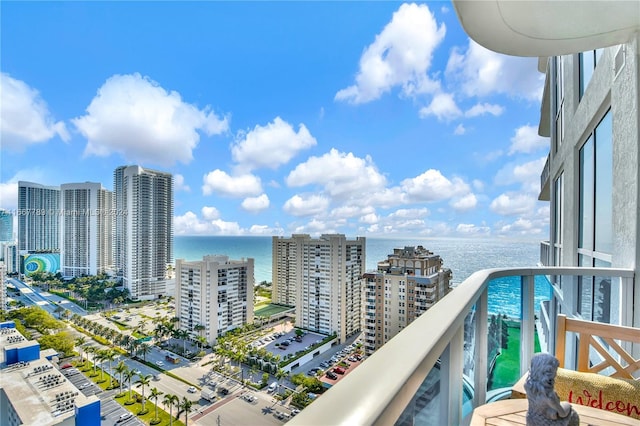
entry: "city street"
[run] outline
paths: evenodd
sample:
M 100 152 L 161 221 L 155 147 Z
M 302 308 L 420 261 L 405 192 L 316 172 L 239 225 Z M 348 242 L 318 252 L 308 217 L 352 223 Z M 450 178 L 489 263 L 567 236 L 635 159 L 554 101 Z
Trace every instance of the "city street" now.
M 83 316 L 88 313 L 83 308 L 68 300 L 46 292 L 41 292 L 38 288 L 29 286 L 23 282 L 14 278 L 8 278 L 7 281 L 16 287 L 31 303 L 44 309 L 56 318 L 58 315 L 54 312 L 58 306 L 71 311 L 73 313 Z

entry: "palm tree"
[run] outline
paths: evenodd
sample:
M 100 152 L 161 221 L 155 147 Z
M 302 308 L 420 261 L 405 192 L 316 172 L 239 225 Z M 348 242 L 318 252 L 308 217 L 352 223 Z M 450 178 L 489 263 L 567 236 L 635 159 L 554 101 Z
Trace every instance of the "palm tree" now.
M 108 361 L 109 369 L 109 388 L 111 388 L 112 384 L 112 376 L 111 365 L 112 361 L 114 361 L 117 355 L 117 353 L 116 352 L 112 350 L 108 350 L 105 354 L 105 356 L 104 360 Z
M 88 346 L 85 348 L 85 352 L 87 355 L 87 360 L 89 360 L 89 354 L 94 354 L 96 351 L 96 347 L 92 346 Z M 95 373 L 95 358 L 94 360 L 94 375 Z
M 146 343 L 142 343 L 139 348 L 139 352 L 142 353 L 144 361 L 146 362 L 146 354 L 148 354 L 151 350 L 151 349 L 150 345 Z
M 179 407 L 179 403 L 180 401 L 178 396 L 176 395 L 171 394 L 167 394 L 164 396 L 163 403 L 164 405 L 169 407 L 170 413 L 170 426 L 172 426 L 172 412 L 173 406 Z
M 182 339 L 183 343 L 183 355 L 185 351 L 186 353 L 186 342 L 189 337 L 189 335 L 188 331 L 184 330 L 179 330 L 179 337 Z
M 207 343 L 208 343 L 206 337 L 202 336 L 198 336 L 196 339 L 199 344 L 199 348 L 201 352 L 203 348 Z
M 128 382 L 129 402 L 131 399 L 131 390 L 132 380 L 136 375 L 136 373 L 131 369 L 127 369 L 124 374 L 124 379 Z
M 183 397 L 181 402 L 180 405 L 181 410 L 185 412 L 185 426 L 188 426 L 188 415 L 192 410 L 192 408 L 193 402 L 185 397 Z
M 202 336 L 202 331 L 203 331 L 207 328 L 204 325 L 200 324 L 196 324 L 194 327 L 194 331 L 198 332 L 199 336 L 203 337 Z
M 164 393 L 159 391 L 156 387 L 155 387 L 151 389 L 150 395 L 150 399 L 156 400 L 155 401 L 155 414 L 154 421 L 158 421 L 158 398 Z
M 94 368 L 94 373 L 95 371 L 95 364 L 100 363 L 100 367 L 101 371 L 100 378 L 101 382 L 103 379 L 103 375 L 104 371 L 102 362 L 106 360 L 107 358 L 107 350 L 99 350 L 94 357 L 94 363 L 95 361 Z
M 151 374 L 145 375 L 138 374 L 139 379 L 135 382 L 137 386 L 142 388 L 142 407 L 141 412 L 145 412 L 145 393 L 144 395 L 145 386 L 149 386 L 152 376 Z
M 120 361 L 113 371 L 118 374 L 119 374 L 119 380 L 120 394 L 122 394 L 123 375 L 129 370 L 127 366 L 124 362 L 125 361 Z
M 278 369 L 275 375 L 276 378 L 278 383 L 278 387 L 280 387 L 281 381 L 283 378 L 287 376 L 287 373 L 282 369 Z
M 82 347 L 86 342 L 86 338 L 83 336 L 82 336 L 75 339 L 75 346 L 78 347 L 79 352 L 80 354 L 81 364 L 84 364 L 83 349 L 83 347 Z

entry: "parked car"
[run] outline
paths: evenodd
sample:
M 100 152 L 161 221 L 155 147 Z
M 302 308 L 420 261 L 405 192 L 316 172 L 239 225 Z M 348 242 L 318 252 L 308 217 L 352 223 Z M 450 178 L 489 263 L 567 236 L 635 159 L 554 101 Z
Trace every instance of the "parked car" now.
M 296 408 L 295 408 L 291 410 L 291 415 L 292 417 L 300 413 L 300 410 Z
M 338 376 L 334 373 L 331 371 L 327 371 L 326 373 L 326 377 L 330 378 L 328 379 L 337 380 L 338 378 Z
M 221 387 L 218 391 L 221 395 L 225 396 L 229 394 L 229 390 L 227 388 Z
M 345 374 L 346 371 L 345 368 L 341 367 L 336 367 L 331 370 L 335 373 L 340 374 Z
M 116 421 L 119 422 L 117 423 L 122 422 L 132 417 L 132 413 L 130 411 L 119 416 L 118 420 Z

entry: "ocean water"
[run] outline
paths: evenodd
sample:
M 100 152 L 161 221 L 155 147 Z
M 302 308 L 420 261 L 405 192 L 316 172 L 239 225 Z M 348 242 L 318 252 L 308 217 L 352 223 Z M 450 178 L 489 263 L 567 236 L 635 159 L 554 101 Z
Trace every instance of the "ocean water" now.
M 446 267 L 452 270 L 454 285 L 461 283 L 474 272 L 480 269 L 518 267 L 535 267 L 539 262 L 540 243 L 533 241 L 521 241 L 433 238 L 399 239 L 367 238 L 366 245 L 366 270 L 376 270 L 377 262 L 387 258 L 394 248 L 420 245 L 441 256 Z M 271 281 L 272 259 L 272 237 L 263 237 L 245 236 L 241 237 L 221 236 L 175 236 L 174 241 L 174 255 L 175 259 L 198 260 L 206 255 L 215 254 L 227 255 L 231 259 L 254 258 L 256 282 Z M 520 313 L 520 277 L 504 277 L 491 283 L 489 289 L 489 312 L 494 313 L 504 313 L 511 317 L 518 317 Z M 550 291 L 548 283 L 544 277 L 536 277 L 536 300 L 549 299 Z

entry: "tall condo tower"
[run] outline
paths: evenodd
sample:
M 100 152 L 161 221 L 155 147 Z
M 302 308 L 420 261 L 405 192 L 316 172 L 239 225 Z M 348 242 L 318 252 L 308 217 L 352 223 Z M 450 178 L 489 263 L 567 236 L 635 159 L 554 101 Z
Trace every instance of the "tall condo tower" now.
M 210 343 L 226 332 L 253 321 L 253 309 L 254 259 L 229 260 L 228 256 L 218 255 L 209 255 L 198 261 L 186 261 L 180 258 L 176 262 L 176 317 L 180 318 L 179 327 L 197 337 L 202 336 Z
M 18 181 L 18 252 L 23 253 L 58 253 L 60 249 L 59 237 L 60 191 L 58 187 L 48 186 L 30 182 Z
M 365 307 L 365 349 L 368 355 L 379 348 L 441 299 L 450 291 L 451 270 L 443 267 L 442 258 L 421 246 L 414 247 L 408 246 L 403 248 L 398 248 L 383 261 L 377 263 L 377 272 L 365 273 L 366 286 Z
M 66 277 L 75 277 L 85 275 L 95 275 L 113 270 L 113 232 L 115 217 L 112 192 L 105 189 L 98 183 L 84 182 L 86 183 L 71 183 L 61 185 L 61 213 L 60 217 L 61 269 L 62 275 Z
M 273 300 L 277 303 L 293 304 L 296 308 L 296 325 L 309 330 L 327 334 L 336 333 L 341 341 L 361 330 L 363 281 L 362 276 L 365 271 L 365 238 L 361 237 L 351 240 L 340 234 L 326 234 L 314 239 L 306 234 L 295 234 L 290 238 L 273 237 L 273 264 L 272 277 L 274 293 Z
M 13 230 L 13 214 L 5 210 L 0 210 L 0 243 L 8 243 L 14 241 Z
M 149 300 L 167 294 L 167 267 L 173 260 L 173 199 L 172 174 L 148 169 L 137 166 L 121 166 L 114 171 L 115 225 L 115 256 L 116 276 L 122 279 L 124 286 L 128 289 L 133 300 Z

